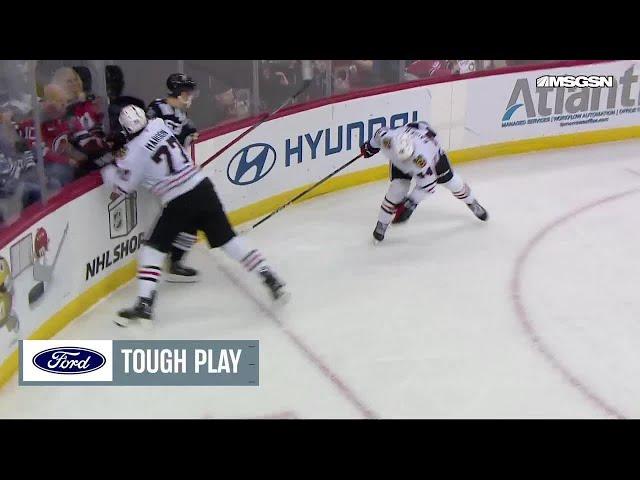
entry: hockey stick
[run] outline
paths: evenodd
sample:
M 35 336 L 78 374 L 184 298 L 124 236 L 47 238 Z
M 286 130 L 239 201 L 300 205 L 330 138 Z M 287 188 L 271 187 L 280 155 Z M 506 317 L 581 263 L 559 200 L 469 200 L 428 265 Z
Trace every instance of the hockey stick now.
M 363 156 L 362 152 L 360 154 L 325 177 L 307 189 L 305 190 L 283 205 L 279 207 L 274 211 L 256 223 L 251 227 L 252 229 L 263 223 L 274 215 L 288 206 L 317 187 L 353 163 L 357 160 Z
M 246 130 L 230 142 L 227 144 L 201 164 L 200 167 L 203 168 L 208 164 L 214 160 L 232 146 L 270 118 L 276 114 L 290 103 L 291 103 L 311 85 L 311 80 L 305 80 L 301 89 L 291 96 L 281 105 L 277 109 L 270 113 L 263 114 L 258 122 Z
M 37 281 L 50 281 L 52 276 L 53 271 L 57 263 L 60 252 L 65 240 L 69 226 L 68 221 L 66 225 L 52 264 L 50 265 L 46 265 L 38 263 L 34 263 L 34 279 Z

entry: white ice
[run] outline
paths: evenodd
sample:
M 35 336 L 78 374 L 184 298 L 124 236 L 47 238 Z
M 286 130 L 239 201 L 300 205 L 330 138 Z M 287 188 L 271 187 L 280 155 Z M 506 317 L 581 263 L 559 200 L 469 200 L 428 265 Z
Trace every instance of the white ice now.
M 258 339 L 260 343 L 260 387 L 19 387 L 15 376 L 0 392 L 0 418 L 587 418 L 640 417 L 640 270 L 639 266 L 640 141 L 628 141 L 499 158 L 460 165 L 457 169 L 492 215 L 486 224 L 475 219 L 463 203 L 442 188 L 420 205 L 408 224 L 390 228 L 382 245 L 372 246 L 371 235 L 387 184 L 386 180 L 327 195 L 288 208 L 247 234 L 287 282 L 293 298 L 284 308 L 273 310 L 262 288 L 219 252 L 210 253 L 199 244 L 186 260 L 203 272 L 203 280 L 197 285 L 161 285 L 155 329 L 149 333 L 136 326 L 124 330 L 111 323 L 116 310 L 133 302 L 136 292 L 135 282 L 128 284 L 66 327 L 56 338 L 67 339 Z

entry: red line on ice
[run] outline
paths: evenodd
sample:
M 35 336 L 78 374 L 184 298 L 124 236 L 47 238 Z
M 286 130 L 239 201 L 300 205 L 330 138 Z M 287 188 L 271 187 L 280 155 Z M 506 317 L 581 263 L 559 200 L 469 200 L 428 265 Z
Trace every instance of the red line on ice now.
M 609 415 L 621 419 L 626 418 L 622 413 L 603 399 L 587 385 L 577 378 L 545 344 L 536 330 L 534 324 L 528 314 L 522 298 L 522 277 L 526 262 L 531 253 L 549 232 L 579 215 L 599 206 L 640 192 L 640 188 L 636 188 L 599 199 L 570 212 L 555 220 L 538 231 L 528 242 L 518 257 L 514 266 L 510 284 L 511 297 L 518 319 L 522 324 L 529 338 L 550 364 L 554 368 L 561 373 L 566 380 L 592 402 Z
M 263 312 L 269 317 L 302 352 L 342 394 L 366 419 L 373 419 L 377 418 L 376 414 L 361 401 L 356 395 L 321 358 L 296 335 L 288 329 L 276 315 L 262 304 L 253 294 L 238 281 L 232 273 L 216 261 L 218 267 L 238 288 L 242 289 Z

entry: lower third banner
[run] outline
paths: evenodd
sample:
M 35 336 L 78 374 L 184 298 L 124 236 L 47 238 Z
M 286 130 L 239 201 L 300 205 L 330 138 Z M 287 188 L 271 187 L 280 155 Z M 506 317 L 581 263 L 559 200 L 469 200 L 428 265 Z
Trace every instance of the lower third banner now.
M 171 340 L 149 341 L 89 340 L 25 340 L 19 342 L 19 385 L 84 385 L 142 386 L 259 386 L 259 340 Z

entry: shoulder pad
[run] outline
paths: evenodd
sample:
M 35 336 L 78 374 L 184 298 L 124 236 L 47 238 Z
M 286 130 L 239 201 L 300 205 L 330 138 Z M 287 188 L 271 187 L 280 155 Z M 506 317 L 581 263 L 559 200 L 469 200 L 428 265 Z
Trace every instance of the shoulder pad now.
M 387 134 L 390 130 L 390 128 L 386 127 L 381 127 L 375 132 L 374 137 L 378 140 L 379 140 Z

